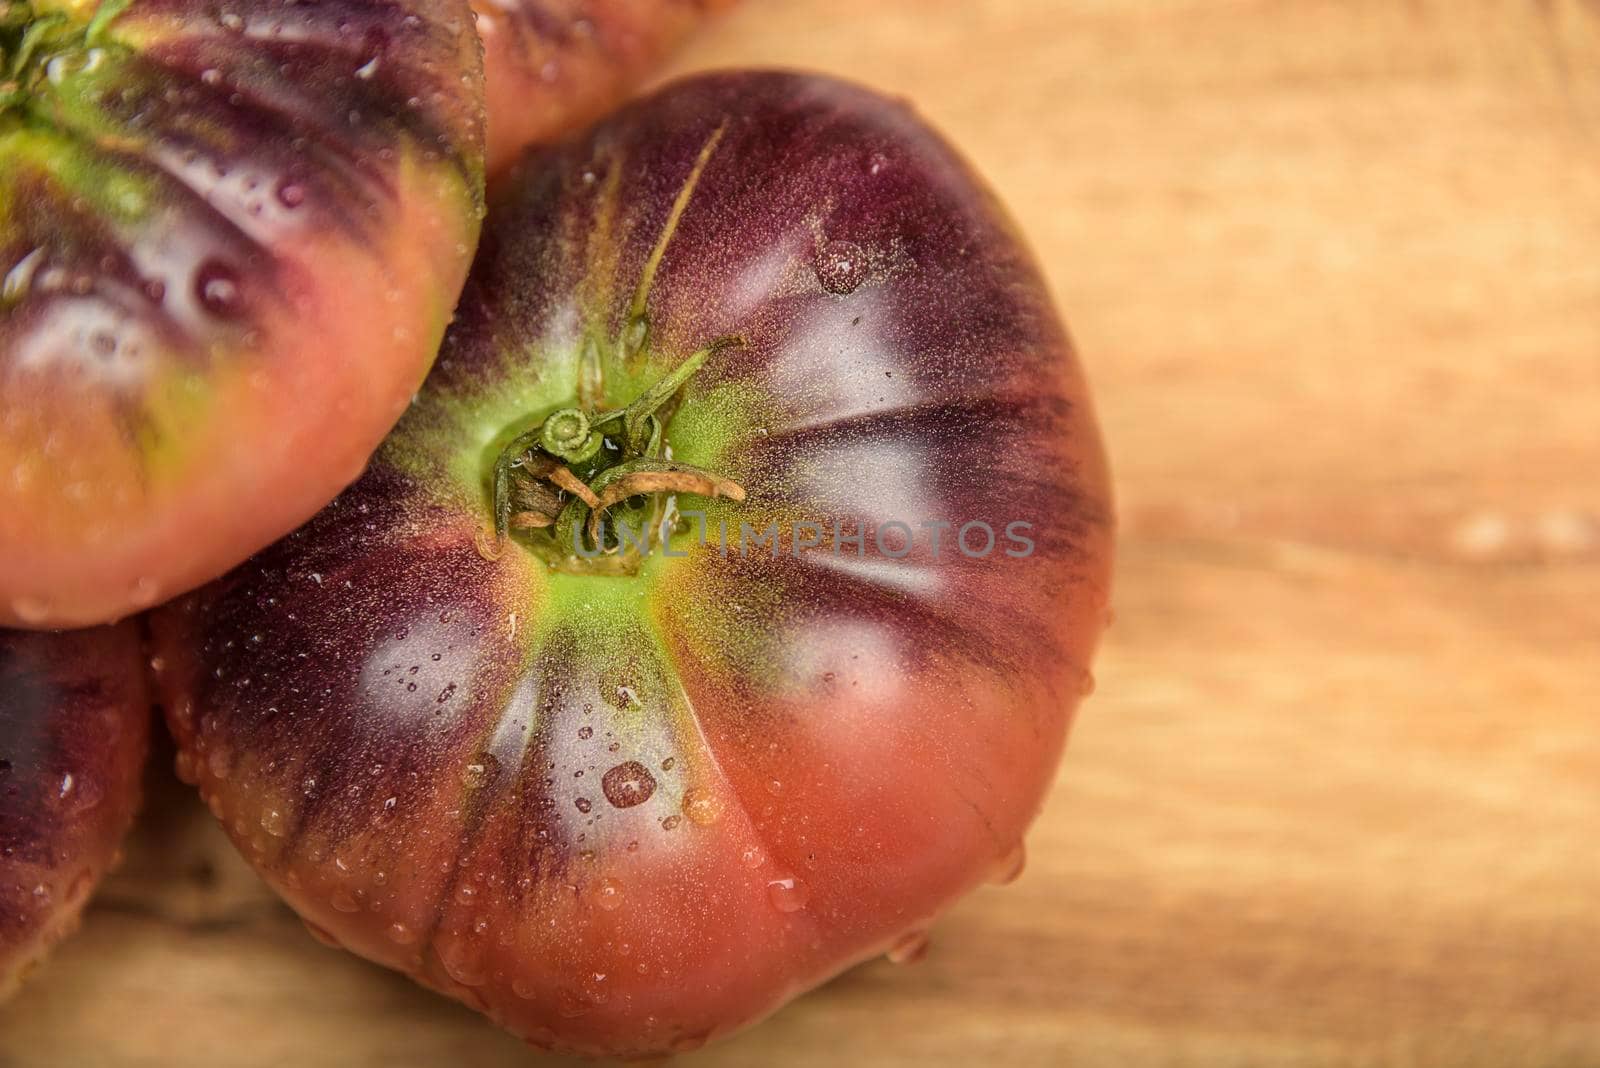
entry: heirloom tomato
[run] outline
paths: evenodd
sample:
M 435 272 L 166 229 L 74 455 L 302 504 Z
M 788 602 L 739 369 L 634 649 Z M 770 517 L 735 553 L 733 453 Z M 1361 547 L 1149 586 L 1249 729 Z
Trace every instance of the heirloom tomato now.
M 0 0 L 0 625 L 52 628 L 114 620 L 214 578 L 311 516 L 352 480 L 408 404 L 434 358 L 474 248 L 482 214 L 483 100 L 481 54 L 467 0 Z
M 602 116 L 683 37 L 710 13 L 731 4 L 733 0 L 472 0 L 485 50 L 489 118 L 488 156 L 490 172 L 499 172 L 530 144 L 551 141 Z
M 130 625 L 58 634 L 0 630 L 0 998 L 12 993 L 28 969 L 74 926 L 95 885 L 112 864 L 136 810 L 150 718 L 138 632 Z
M 531 1043 L 595 1055 L 686 1050 L 749 1022 L 869 955 L 908 948 L 939 912 L 983 880 L 1011 870 L 1052 778 L 1107 610 L 1112 531 L 1107 472 L 1085 382 L 1038 270 L 990 193 L 956 153 L 902 104 L 824 77 L 727 72 L 686 80 L 626 108 L 579 141 L 523 159 L 499 193 L 459 316 L 424 391 L 361 480 L 301 530 L 155 618 L 164 697 L 183 767 L 262 875 L 324 936 L 478 1008 Z

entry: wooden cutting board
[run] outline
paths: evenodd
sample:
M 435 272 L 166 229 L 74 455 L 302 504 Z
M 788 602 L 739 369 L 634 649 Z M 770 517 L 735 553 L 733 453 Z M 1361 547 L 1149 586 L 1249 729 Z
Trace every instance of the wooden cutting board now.
M 1124 534 L 1115 623 L 1057 790 L 1030 840 L 1031 865 L 1018 885 L 981 891 L 937 927 L 932 955 L 918 966 L 867 965 L 688 1065 L 1600 1065 L 1600 4 L 1587 0 L 751 0 L 682 56 L 679 68 L 776 63 L 835 71 L 910 97 L 986 171 L 1035 244 L 1094 378 L 1118 474 Z M 0 1065 L 490 1066 L 541 1063 L 468 1012 L 318 944 L 262 889 L 163 769 L 137 841 L 75 938 L 0 1017 Z

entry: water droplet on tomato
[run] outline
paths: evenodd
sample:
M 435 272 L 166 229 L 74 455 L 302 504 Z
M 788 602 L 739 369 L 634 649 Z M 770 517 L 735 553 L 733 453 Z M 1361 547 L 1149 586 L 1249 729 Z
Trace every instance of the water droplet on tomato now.
M 684 793 L 683 804 L 684 814 L 694 823 L 700 826 L 710 826 L 717 821 L 721 813 L 721 806 L 716 796 L 706 789 L 691 788 Z
M 647 801 L 656 789 L 656 781 L 647 768 L 636 761 L 628 761 L 612 768 L 605 773 L 602 780 L 602 789 L 607 800 L 616 808 L 629 808 Z
M 274 837 L 283 837 L 287 830 L 288 821 L 282 812 L 277 809 L 270 809 L 261 816 L 260 823 L 262 830 Z
M 1026 863 L 1026 852 L 1024 843 L 1020 842 L 1002 858 L 996 866 L 990 881 L 997 885 L 1008 885 L 1015 882 L 1023 873 Z
M 589 726 L 584 726 L 579 729 L 577 733 L 578 738 L 582 740 L 587 740 L 593 736 L 593 728 Z
M 337 911 L 344 913 L 354 913 L 360 910 L 359 900 L 350 892 L 345 890 L 337 890 L 330 896 L 330 904 Z
M 154 578 L 144 577 L 137 580 L 133 585 L 130 592 L 130 603 L 137 608 L 147 608 L 156 604 L 160 599 L 160 585 Z
M 243 311 L 242 281 L 236 271 L 227 265 L 216 260 L 206 260 L 196 272 L 194 283 L 194 295 L 204 309 L 218 318 L 232 319 L 239 317 Z
M 920 961 L 925 957 L 929 947 L 929 938 L 924 931 L 913 931 L 903 935 L 893 943 L 886 953 L 886 958 L 892 963 L 902 965 L 912 964 Z
M 441 939 L 436 949 L 440 960 L 449 976 L 463 986 L 475 987 L 483 984 L 487 979 L 483 947 L 470 939 L 459 936 L 448 936 Z
M 579 797 L 574 802 L 576 808 L 582 813 L 588 814 L 592 809 L 592 803 L 589 798 Z
M 752 845 L 745 848 L 741 855 L 741 861 L 748 868 L 753 870 L 762 866 L 766 860 L 764 852 L 759 846 Z
M 869 269 L 868 255 L 862 247 L 849 241 L 829 241 L 819 251 L 813 265 L 817 279 L 824 290 L 835 295 L 847 295 L 853 292 L 866 280 Z
M 810 891 L 806 884 L 790 876 L 769 880 L 767 888 L 769 900 L 778 911 L 784 913 L 794 913 L 804 908 L 809 900 Z
M 23 596 L 14 599 L 12 603 L 13 612 L 20 622 L 30 625 L 42 623 L 47 619 L 50 611 L 50 605 L 47 599 Z
M 488 786 L 498 777 L 500 769 L 499 760 L 489 753 L 484 752 L 477 754 L 465 768 L 462 777 L 462 783 L 466 788 L 474 790 Z
M 391 941 L 399 945 L 409 945 L 414 943 L 417 938 L 416 933 L 404 923 L 394 922 L 386 930 L 386 937 Z
M 604 911 L 615 911 L 623 904 L 623 892 L 622 885 L 617 880 L 610 878 L 603 878 L 594 886 L 593 897 L 596 905 Z
M 79 903 L 86 899 L 93 886 L 94 880 L 92 873 L 86 869 L 77 873 L 68 886 L 67 897 L 69 903 Z

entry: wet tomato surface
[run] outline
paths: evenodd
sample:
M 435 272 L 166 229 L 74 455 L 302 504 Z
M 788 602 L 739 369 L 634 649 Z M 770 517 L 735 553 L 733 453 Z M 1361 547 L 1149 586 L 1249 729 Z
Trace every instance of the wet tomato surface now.
M 472 0 L 485 50 L 489 113 L 488 159 L 491 172 L 501 172 L 527 145 L 550 142 L 593 121 L 618 102 L 665 54 L 710 14 L 733 3 L 728 0 Z
M 0 624 L 45 629 L 115 620 L 217 576 L 308 518 L 354 478 L 424 379 L 458 295 L 481 223 L 483 124 L 481 57 L 467 0 L 257 0 L 219 5 L 206 0 L 0 0 Z
M 474 1006 L 532 1043 L 588 1053 L 641 1054 L 687 1049 L 750 1022 L 868 955 L 912 956 L 928 923 L 977 883 L 1016 872 L 1024 835 L 1051 782 L 1107 610 L 1112 528 L 1106 467 L 1084 380 L 1039 274 L 989 192 L 954 152 L 903 105 L 830 79 L 746 72 L 689 79 L 629 107 L 582 140 L 525 160 L 498 195 L 463 306 L 427 387 L 363 478 L 304 528 L 155 618 L 164 702 L 181 747 L 180 765 L 264 877 L 324 936 Z
M 151 714 L 144 683 L 144 669 L 137 630 L 126 625 L 57 635 L 0 629 L 0 998 L 11 994 L 30 967 L 73 927 L 96 884 L 111 865 L 136 811 Z

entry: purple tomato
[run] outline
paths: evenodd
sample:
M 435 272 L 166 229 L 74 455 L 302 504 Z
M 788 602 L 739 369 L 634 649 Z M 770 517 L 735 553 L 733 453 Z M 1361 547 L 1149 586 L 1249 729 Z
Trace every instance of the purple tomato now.
M 1107 611 L 1112 532 L 1107 470 L 1085 382 L 1039 272 L 991 194 L 957 154 L 902 104 L 824 77 L 730 72 L 683 81 L 626 109 L 577 142 L 525 158 L 499 197 L 459 316 L 425 390 L 362 479 L 305 527 L 155 619 L 165 700 L 186 773 L 263 876 L 324 936 L 473 1006 L 534 1044 L 592 1054 L 640 1055 L 687 1049 L 746 1024 L 873 953 L 907 954 L 937 914 L 982 881 L 1015 872 L 1024 835 L 1051 782 Z

